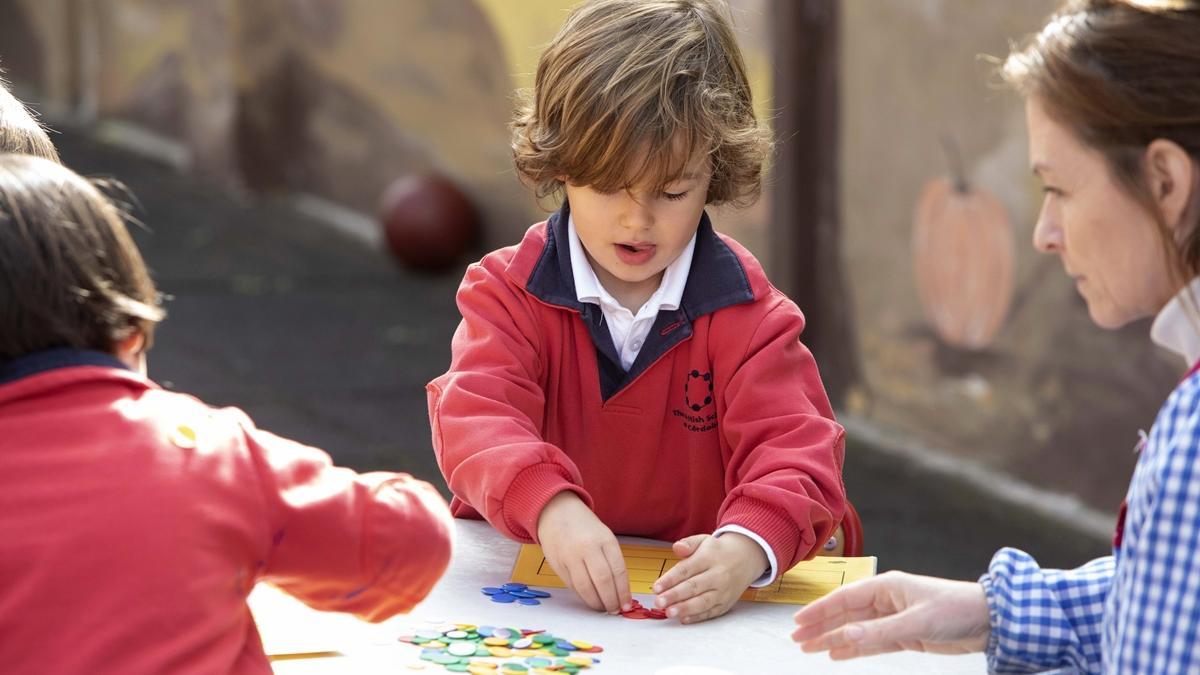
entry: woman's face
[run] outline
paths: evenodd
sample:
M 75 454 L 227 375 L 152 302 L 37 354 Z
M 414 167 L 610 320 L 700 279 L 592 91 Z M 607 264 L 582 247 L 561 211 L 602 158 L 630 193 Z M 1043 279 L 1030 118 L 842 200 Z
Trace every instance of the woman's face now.
M 1122 187 L 1117 184 L 1100 152 L 1084 145 L 1068 129 L 1049 116 L 1035 96 L 1026 103 L 1032 170 L 1043 181 L 1045 197 L 1034 233 L 1034 246 L 1042 252 L 1057 254 L 1085 300 L 1092 320 L 1099 326 L 1112 329 L 1139 318 L 1155 315 L 1178 290 L 1178 284 L 1172 281 L 1156 219 Z

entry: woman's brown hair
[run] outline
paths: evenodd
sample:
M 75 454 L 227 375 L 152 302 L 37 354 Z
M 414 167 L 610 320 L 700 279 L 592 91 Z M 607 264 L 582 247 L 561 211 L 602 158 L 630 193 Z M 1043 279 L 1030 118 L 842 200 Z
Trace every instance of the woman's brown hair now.
M 752 202 L 760 193 L 762 166 L 772 144 L 756 120 L 746 70 L 724 5 L 717 0 L 593 0 L 577 6 L 539 60 L 532 95 L 520 105 L 514 120 L 512 145 L 517 172 L 541 198 L 560 191 L 563 179 L 607 192 L 647 183 L 659 190 L 682 175 L 689 161 L 701 153 L 711 160 L 712 176 L 707 195 L 708 204 Z
M 138 330 L 150 341 L 155 324 L 164 317 L 157 292 L 139 252 L 127 231 L 122 212 L 90 182 L 53 161 L 30 156 L 0 154 L 0 363 L 41 350 L 67 347 L 109 352 Z
M 1025 96 L 1036 98 L 1048 114 L 1076 134 L 1085 144 L 1102 152 L 1115 179 L 1157 219 L 1172 273 L 1184 281 L 1200 273 L 1200 223 L 1190 223 L 1179 240 L 1174 237 L 1160 214 L 1145 177 L 1144 157 L 1147 146 L 1156 139 L 1170 140 L 1182 147 L 1200 167 L 1200 0 L 1068 0 L 1029 44 L 1009 55 L 1001 70 L 1003 78 Z

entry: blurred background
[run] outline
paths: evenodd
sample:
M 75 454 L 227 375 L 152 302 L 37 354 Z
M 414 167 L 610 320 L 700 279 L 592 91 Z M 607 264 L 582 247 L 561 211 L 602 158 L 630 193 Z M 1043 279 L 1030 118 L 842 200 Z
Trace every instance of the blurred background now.
M 516 90 L 531 85 L 538 55 L 573 5 L 566 0 L 0 0 L 0 64 L 18 95 L 41 113 L 69 165 L 86 174 L 116 177 L 131 186 L 143 227 L 137 236 L 162 290 L 172 298 L 149 365 L 153 378 L 215 404 L 241 406 L 263 427 L 321 447 L 350 467 L 407 470 L 443 486 L 432 454 L 422 386 L 448 366 L 450 338 L 458 318 L 452 297 L 465 265 L 490 249 L 514 242 L 554 204 L 537 204 L 511 169 L 507 127 Z M 1112 333 L 1097 329 L 1056 259 L 1038 255 L 1030 243 L 1041 194 L 1027 167 L 1022 102 L 999 86 L 995 61 L 1045 21 L 1055 0 L 729 0 L 762 118 L 779 142 L 762 199 L 750 209 L 715 211 L 715 226 L 748 246 L 809 317 L 806 335 L 850 439 L 846 461 L 847 489 L 866 521 L 866 549 L 881 565 L 973 579 L 999 545 L 1023 546 L 1048 564 L 1072 566 L 1104 551 L 1135 459 L 1131 450 L 1183 367 L 1151 345 L 1145 322 Z M 476 230 L 422 232 L 417 212 L 438 214 L 434 191 L 396 181 L 429 174 L 448 181 L 478 218 Z

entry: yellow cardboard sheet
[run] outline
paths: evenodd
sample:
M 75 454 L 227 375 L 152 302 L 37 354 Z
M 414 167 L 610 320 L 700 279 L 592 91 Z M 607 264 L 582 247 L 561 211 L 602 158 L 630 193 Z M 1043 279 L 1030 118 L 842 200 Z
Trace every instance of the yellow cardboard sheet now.
M 857 580 L 872 576 L 876 573 L 877 559 L 873 557 L 818 557 L 800 563 L 782 575 L 771 585 L 757 589 L 748 589 L 742 596 L 742 600 L 791 604 L 808 604 L 842 586 Z M 678 562 L 679 558 L 667 547 L 622 544 L 621 548 L 626 564 L 632 593 L 652 595 L 651 585 Z M 547 561 L 539 545 L 523 544 L 519 552 L 511 576 L 511 581 L 534 586 L 564 588 L 565 584 L 555 573 Z

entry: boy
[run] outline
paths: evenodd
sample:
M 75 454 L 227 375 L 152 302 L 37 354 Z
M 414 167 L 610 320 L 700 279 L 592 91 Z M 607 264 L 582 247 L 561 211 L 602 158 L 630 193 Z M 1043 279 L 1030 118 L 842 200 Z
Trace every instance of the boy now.
M 431 487 L 400 473 L 356 473 L 332 466 L 325 453 L 261 431 L 236 409 L 215 410 L 188 396 L 164 391 L 145 377 L 145 353 L 163 311 L 148 272 L 116 208 L 89 183 L 59 164 L 30 156 L 0 155 L 0 467 L 0 662 L 8 673 L 271 673 L 245 599 L 257 580 L 268 580 L 318 609 L 344 611 L 375 621 L 410 609 L 427 594 L 450 560 L 452 523 L 444 502 Z
M 675 540 L 682 561 L 655 584 L 656 605 L 686 624 L 725 613 L 749 585 L 762 586 L 825 543 L 844 512 L 842 428 L 835 422 L 811 356 L 798 339 L 804 319 L 794 304 L 769 284 L 760 266 L 743 247 L 712 230 L 704 206 L 755 198 L 768 143 L 754 116 L 745 70 L 724 8 L 713 0 L 596 0 L 577 7 L 539 61 L 532 101 L 515 118 L 513 146 L 517 170 L 543 196 L 565 191 L 565 202 L 547 222 L 532 227 L 519 245 L 494 252 L 468 270 L 457 297 L 463 320 L 453 340 L 451 369 L 428 386 L 435 449 L 459 516 L 485 518 L 508 537 L 539 542 L 556 573 L 593 609 L 615 612 L 631 606 L 627 576 L 614 533 Z

